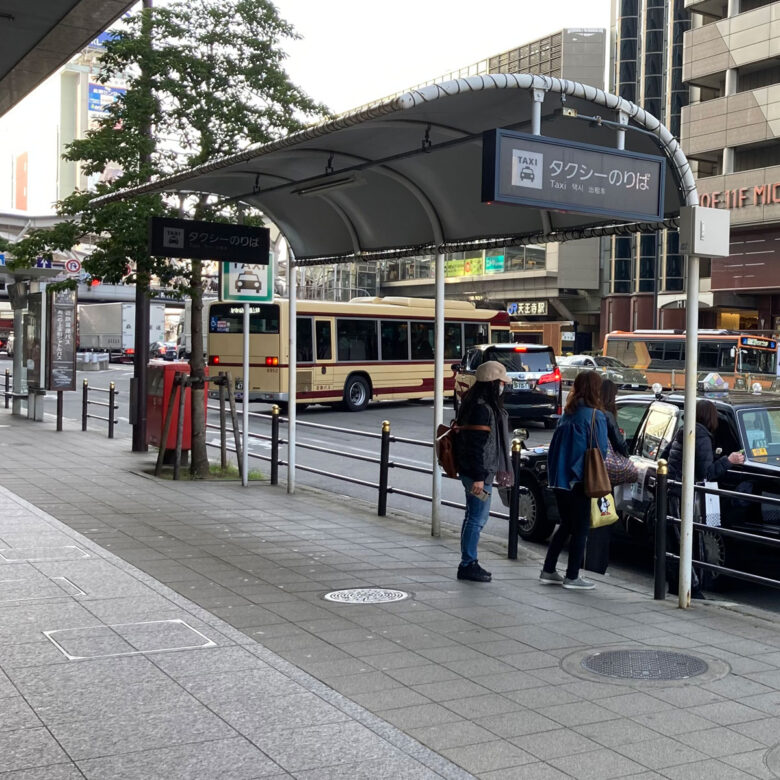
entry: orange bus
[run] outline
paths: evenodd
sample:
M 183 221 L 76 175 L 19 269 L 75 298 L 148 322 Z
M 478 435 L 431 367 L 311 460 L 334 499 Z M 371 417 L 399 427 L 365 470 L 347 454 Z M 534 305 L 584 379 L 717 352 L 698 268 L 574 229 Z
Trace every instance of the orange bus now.
M 402 297 L 380 298 L 355 298 L 348 302 L 302 300 L 297 302 L 297 404 L 339 403 L 352 412 L 364 409 L 371 400 L 408 400 L 434 397 L 434 300 Z M 289 364 L 288 299 L 279 298 L 270 303 L 250 304 L 250 366 L 248 400 L 287 404 Z M 445 301 L 444 360 L 460 361 L 468 349 L 477 344 L 510 341 L 509 316 L 505 311 L 482 309 L 467 301 Z M 214 370 L 228 369 L 240 376 L 243 363 L 243 307 L 242 303 L 214 302 L 209 306 L 208 328 L 208 361 Z M 444 393 L 454 393 L 454 376 L 445 370 Z M 242 380 L 238 379 L 235 388 L 243 395 Z
M 778 342 L 775 338 L 723 330 L 700 330 L 698 336 L 698 379 L 716 371 L 734 388 L 744 386 L 747 390 L 757 381 L 764 389 L 772 385 L 776 378 Z M 616 331 L 606 334 L 602 354 L 618 359 L 629 367 L 645 372 L 649 384 L 660 383 L 664 388 L 677 389 L 684 387 L 686 357 L 685 350 L 685 330 L 639 330 L 631 332 Z

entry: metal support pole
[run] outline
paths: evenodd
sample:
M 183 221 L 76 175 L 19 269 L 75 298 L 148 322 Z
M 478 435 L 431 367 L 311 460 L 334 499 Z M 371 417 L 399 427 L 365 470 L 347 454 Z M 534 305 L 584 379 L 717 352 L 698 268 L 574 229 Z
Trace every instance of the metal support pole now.
M 510 504 L 508 538 L 508 558 L 516 561 L 518 553 L 519 511 L 519 502 L 520 488 L 519 484 L 520 462 L 522 443 L 520 439 L 516 438 L 512 440 L 512 456 L 513 482 L 510 494 Z
M 666 460 L 659 459 L 657 466 L 655 505 L 656 512 L 655 521 L 654 567 L 654 600 L 665 600 L 667 587 L 666 578 L 666 547 L 668 476 L 668 465 Z
M 9 409 L 9 403 L 10 381 L 10 373 L 8 369 L 5 369 L 5 388 L 4 405 L 5 409 Z
M 227 468 L 227 443 L 226 420 L 226 376 L 223 372 L 219 372 L 219 414 L 220 436 L 220 458 L 221 470 L 224 472 Z
M 116 393 L 115 384 L 112 380 L 109 387 L 109 398 L 108 421 L 108 438 L 112 439 L 114 438 L 115 416 L 115 399 Z
M 242 468 L 241 472 L 242 484 L 245 488 L 248 484 L 248 459 L 249 437 L 249 355 L 250 329 L 250 304 L 246 301 L 243 305 L 243 382 L 242 405 Z
M 443 380 L 444 366 L 444 330 L 445 288 L 444 275 L 445 255 L 440 252 L 436 254 L 435 267 L 435 336 L 434 359 L 434 415 L 431 439 L 435 441 L 436 431 L 443 420 L 444 384 Z M 432 481 L 431 494 L 432 498 L 431 535 L 438 538 L 441 534 L 441 495 L 442 483 L 441 470 L 438 464 L 435 448 L 432 449 Z
M 386 516 L 389 462 L 390 440 L 390 423 L 387 419 L 382 422 L 380 457 L 379 485 L 378 500 L 378 516 Z
M 59 390 L 57 392 L 57 410 L 56 414 L 57 418 L 56 423 L 56 431 L 60 433 L 63 429 L 63 391 Z
M 82 431 L 87 431 L 88 407 L 88 380 L 84 378 L 82 389 Z
M 279 420 L 280 408 L 275 403 L 272 407 L 271 434 L 271 485 L 278 485 L 279 446 Z
M 21 415 L 22 405 L 23 402 L 20 396 L 23 389 L 23 348 L 24 344 L 23 321 L 23 311 L 15 307 L 14 312 L 14 325 L 15 343 L 13 359 L 13 373 L 12 380 L 14 396 L 12 400 L 12 415 Z
M 296 406 L 297 394 L 297 305 L 297 267 L 292 265 L 292 256 L 288 260 L 288 328 L 289 332 L 288 363 L 288 475 L 287 493 L 291 494 L 295 493 Z
M 180 477 L 180 472 L 182 453 L 184 418 L 185 412 L 186 392 L 188 388 L 187 378 L 182 374 L 177 374 L 179 386 L 179 399 L 177 425 L 176 447 L 174 461 L 174 470 L 173 479 L 177 481 Z
M 694 508 L 695 442 L 698 338 L 699 282 L 699 257 L 695 255 L 687 255 L 688 281 L 686 322 L 686 361 L 684 402 L 682 500 L 681 499 L 682 513 L 679 570 L 679 587 L 678 596 L 680 608 L 688 608 L 690 603 Z
M 531 133 L 534 135 L 541 135 L 541 127 L 542 105 L 546 95 L 546 91 L 543 89 L 533 89 L 533 97 L 531 123 Z

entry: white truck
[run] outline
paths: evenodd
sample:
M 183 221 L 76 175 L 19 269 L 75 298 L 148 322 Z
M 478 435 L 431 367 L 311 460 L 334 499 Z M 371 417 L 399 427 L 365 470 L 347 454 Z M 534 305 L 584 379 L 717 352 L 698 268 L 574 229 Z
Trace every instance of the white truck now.
M 191 299 L 186 299 L 184 309 L 177 330 L 177 354 L 179 359 L 190 359 L 192 348 L 191 346 L 192 342 L 192 303 Z M 207 351 L 207 345 L 209 325 L 209 305 L 216 300 L 216 298 L 209 297 L 203 299 L 202 322 L 203 348 L 205 354 Z
M 110 361 L 132 362 L 135 351 L 135 304 L 124 302 L 82 304 L 78 305 L 79 351 L 108 352 Z M 149 344 L 156 341 L 163 342 L 165 333 L 165 303 L 153 301 L 150 304 L 150 328 L 148 340 Z

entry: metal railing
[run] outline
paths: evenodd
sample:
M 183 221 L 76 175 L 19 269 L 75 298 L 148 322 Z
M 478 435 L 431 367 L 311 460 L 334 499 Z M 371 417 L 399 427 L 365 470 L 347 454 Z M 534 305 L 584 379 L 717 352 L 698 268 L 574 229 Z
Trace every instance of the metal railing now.
M 100 420 L 108 423 L 108 438 L 114 438 L 114 430 L 116 418 L 115 414 L 119 407 L 116 399 L 119 395 L 114 382 L 110 382 L 109 389 L 88 386 L 88 380 L 84 378 L 82 388 L 82 431 L 87 431 L 88 419 Z M 108 401 L 102 401 L 90 399 L 90 393 L 97 393 L 108 394 Z M 98 407 L 107 410 L 107 417 L 89 412 L 91 407 Z M 58 393 L 58 427 L 61 419 L 61 393 Z
M 389 478 L 391 468 L 433 476 L 433 469 L 395 461 L 391 459 L 391 444 L 396 443 L 421 447 L 430 451 L 434 446 L 432 442 L 394 436 L 391 432 L 391 423 L 386 420 L 382 422 L 381 431 L 377 433 L 298 420 L 296 426 L 350 435 L 378 441 L 378 456 L 363 455 L 340 450 L 339 457 L 374 464 L 378 469 L 377 482 L 345 474 L 296 463 L 296 470 L 320 475 L 377 490 L 377 516 L 386 516 L 388 495 L 394 494 L 428 502 L 432 501 L 431 496 L 391 485 Z M 280 423 L 288 420 L 281 416 L 279 407 L 274 405 L 271 413 L 249 412 L 250 419 L 270 422 L 270 434 L 248 431 L 248 439 L 270 441 L 270 455 L 248 452 L 248 457 L 271 463 L 270 484 L 278 485 L 278 467 L 290 465 L 278 455 L 280 446 L 289 443 L 280 436 Z M 517 559 L 519 523 L 519 496 L 528 490 L 518 484 L 520 468 L 521 442 L 515 438 L 512 445 L 512 462 L 514 473 L 514 484 L 510 490 L 509 513 L 490 511 L 490 517 L 508 520 L 508 558 Z M 226 452 L 233 452 L 241 460 L 238 448 L 228 446 L 224 412 L 221 412 L 220 425 L 207 422 L 206 428 L 220 431 L 220 444 L 209 443 L 208 447 L 221 447 L 224 468 Z M 332 454 L 334 449 L 297 441 L 296 449 Z M 465 504 L 442 499 L 440 504 L 465 511 Z M 208 404 L 207 410 L 220 412 L 220 406 Z M 240 441 L 240 432 L 233 430 L 234 441 Z
M 654 543 L 654 599 L 659 600 L 665 599 L 667 586 L 666 577 L 666 560 L 680 561 L 680 555 L 667 549 L 667 525 L 681 526 L 681 519 L 668 514 L 668 489 L 670 485 L 681 488 L 681 483 L 668 478 L 667 463 L 659 459 L 656 477 L 655 500 L 656 521 Z M 780 538 L 739 531 L 717 525 L 693 522 L 694 532 L 706 532 L 745 543 L 749 543 L 771 548 L 780 549 Z M 780 589 L 780 580 L 767 577 L 700 560 L 695 559 L 691 562 L 695 568 L 746 581 Z M 695 485 L 693 490 L 700 495 L 711 494 L 748 502 L 773 505 L 780 507 L 780 499 L 767 496 L 757 496 L 753 494 Z M 658 518 L 665 518 L 667 522 L 661 522 Z

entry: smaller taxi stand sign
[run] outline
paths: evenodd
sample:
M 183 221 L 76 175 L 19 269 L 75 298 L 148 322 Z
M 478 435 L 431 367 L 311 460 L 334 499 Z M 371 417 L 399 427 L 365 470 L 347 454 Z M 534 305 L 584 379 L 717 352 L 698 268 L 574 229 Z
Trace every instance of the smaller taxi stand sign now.
M 273 299 L 273 262 L 263 265 L 247 263 L 229 262 L 222 262 L 220 269 L 220 299 L 226 301 L 257 302 L 267 302 Z

